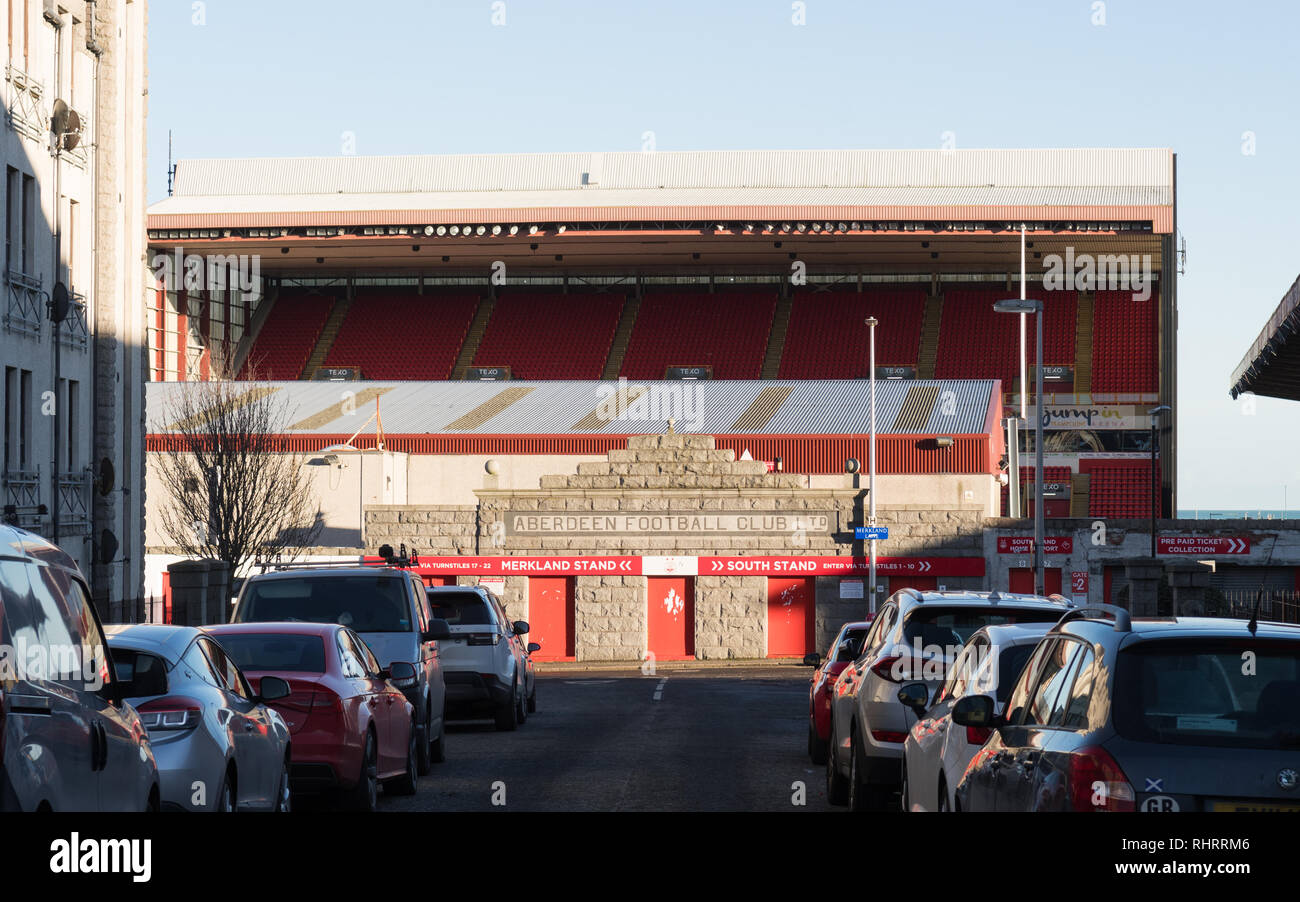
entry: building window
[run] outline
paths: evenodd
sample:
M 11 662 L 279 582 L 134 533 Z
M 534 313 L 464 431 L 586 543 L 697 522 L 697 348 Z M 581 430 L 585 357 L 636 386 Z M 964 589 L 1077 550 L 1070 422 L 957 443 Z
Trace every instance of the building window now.
M 66 425 L 66 472 L 71 473 L 77 472 L 80 464 L 77 441 L 79 425 L 79 382 L 75 380 L 66 380 L 66 404 L 64 408 L 64 421 Z
M 4 394 L 4 434 L 3 467 L 6 473 L 13 469 L 16 445 L 16 429 L 19 379 L 17 367 L 5 367 Z
M 22 370 L 20 374 L 20 384 L 18 432 L 19 469 L 27 471 L 32 454 L 31 436 L 32 390 L 33 392 L 32 372 L 28 370 Z

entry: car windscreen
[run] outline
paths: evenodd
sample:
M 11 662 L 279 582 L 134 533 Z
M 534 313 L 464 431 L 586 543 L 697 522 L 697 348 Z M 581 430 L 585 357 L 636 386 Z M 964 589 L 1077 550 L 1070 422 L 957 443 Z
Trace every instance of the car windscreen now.
M 1300 641 L 1189 640 L 1169 639 L 1141 642 L 1121 650 L 1116 663 L 1114 724 L 1121 736 L 1137 741 L 1189 745 L 1276 749 L 1300 749 Z
M 235 622 L 292 622 L 335 623 L 347 626 L 359 633 L 378 632 L 408 632 L 413 629 L 406 577 L 384 574 L 346 575 L 342 574 L 304 575 L 299 576 L 249 581 L 234 618 Z
M 463 625 L 495 625 L 495 621 L 490 607 L 483 597 L 474 592 L 442 591 L 434 591 L 428 593 L 432 616 L 446 621 L 450 626 Z
M 1057 622 L 1065 611 L 1048 608 L 1014 608 L 1006 606 L 932 606 L 927 604 L 914 609 L 903 626 L 903 644 L 911 648 L 919 645 L 924 649 L 941 648 L 950 649 L 954 655 L 978 629 L 987 626 L 1024 623 Z
M 848 663 L 854 661 L 860 654 L 864 638 L 869 631 L 869 627 L 856 628 L 845 631 L 838 644 L 835 661 L 839 663 Z
M 117 680 L 123 684 L 123 696 L 129 698 L 151 697 L 165 695 L 168 691 L 168 683 L 166 675 L 166 662 L 160 657 L 149 653 L 116 647 L 111 644 L 109 650 Z
M 227 634 L 214 637 L 218 643 L 243 671 L 272 671 L 320 674 L 325 672 L 325 648 L 323 639 L 319 636 L 275 634 Z

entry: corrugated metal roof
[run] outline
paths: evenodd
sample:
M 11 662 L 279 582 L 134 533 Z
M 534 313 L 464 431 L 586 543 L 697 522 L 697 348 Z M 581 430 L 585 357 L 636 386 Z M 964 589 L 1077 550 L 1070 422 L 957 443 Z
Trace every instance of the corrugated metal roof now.
M 1095 149 L 846 150 L 566 153 L 184 160 L 178 164 L 174 191 L 177 196 L 384 194 L 456 192 L 509 192 L 698 189 L 984 187 L 1173 187 L 1172 150 L 1157 148 L 1099 148 Z
M 862 434 L 869 431 L 869 383 L 864 380 L 844 381 L 722 380 L 695 382 L 636 381 L 622 382 L 573 381 L 490 383 L 464 382 L 271 382 L 285 406 L 293 434 L 350 434 L 361 428 L 373 411 L 374 404 L 338 407 L 341 401 L 384 391 L 380 405 L 385 432 L 396 434 L 452 433 L 497 435 L 622 434 L 660 431 L 671 416 L 678 432 L 796 434 Z M 877 381 L 877 426 L 882 435 L 898 420 L 910 389 L 929 386 L 937 390 L 937 400 L 919 434 L 982 434 L 997 382 L 987 380 Z M 148 431 L 166 431 L 169 398 L 188 389 L 187 383 L 152 383 L 147 386 Z M 769 417 L 762 423 L 746 415 L 757 403 Z M 483 410 L 493 399 L 512 400 L 508 405 Z M 475 411 L 492 412 L 491 416 L 466 418 Z M 373 422 L 363 431 L 373 434 Z

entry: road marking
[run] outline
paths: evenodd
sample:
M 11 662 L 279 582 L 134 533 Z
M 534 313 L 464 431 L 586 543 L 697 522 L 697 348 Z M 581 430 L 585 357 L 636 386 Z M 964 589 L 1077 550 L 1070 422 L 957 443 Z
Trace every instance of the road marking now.
M 569 685 L 588 685 L 607 684 L 617 682 L 613 679 L 587 679 L 583 680 L 565 680 L 564 682 Z
M 667 681 L 667 677 L 661 679 L 656 687 L 653 698 L 654 701 L 661 701 L 664 688 Z

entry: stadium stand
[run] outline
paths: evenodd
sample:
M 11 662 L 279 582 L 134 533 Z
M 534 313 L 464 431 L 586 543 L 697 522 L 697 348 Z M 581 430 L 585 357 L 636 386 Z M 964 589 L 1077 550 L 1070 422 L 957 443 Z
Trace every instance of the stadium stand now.
M 839 289 L 823 292 L 799 291 L 795 296 L 778 378 L 791 379 L 825 379 L 865 377 L 869 375 L 869 331 L 864 319 L 874 315 L 880 322 L 876 336 L 877 366 L 916 366 L 926 293 L 922 286 L 867 287 L 860 293 L 852 289 Z
M 518 291 L 503 294 L 498 298 L 474 361 L 477 366 L 511 366 L 514 379 L 548 380 L 553 379 L 598 379 L 609 351 L 624 299 L 621 293 L 563 293 Z
M 646 290 L 619 375 L 639 379 L 663 379 L 667 368 L 675 365 L 712 366 L 714 379 L 759 379 L 778 296 L 776 287 L 723 288 L 711 293 L 705 289 L 662 287 Z
M 1026 454 L 1022 460 L 1021 483 L 1021 497 L 1030 500 L 1025 509 L 1027 516 L 1032 516 L 1032 508 L 1033 456 Z M 1044 484 L 1057 483 L 1070 484 L 1072 473 L 1071 468 L 1067 466 L 1044 466 Z M 1069 511 L 1062 513 L 1058 511 L 1060 504 L 1049 500 L 1044 504 L 1045 516 L 1067 516 Z M 1003 516 L 1010 516 L 1009 507 L 1009 488 L 1004 485 L 1001 490 Z
M 325 358 L 325 366 L 355 366 L 360 368 L 363 378 L 391 380 L 444 380 L 449 378 L 478 303 L 478 293 L 418 294 L 411 292 L 377 290 L 358 292 L 334 342 Z M 406 353 L 394 353 L 393 334 L 400 334 Z
M 1150 516 L 1151 509 L 1150 466 L 1149 461 L 1138 459 L 1123 459 L 1113 460 L 1084 458 L 1080 462 L 1080 472 L 1088 474 L 1090 478 L 1089 516 L 1117 518 L 1145 518 Z
M 1012 392 L 1019 373 L 1019 317 L 993 311 L 994 301 L 1017 296 L 1017 292 L 999 288 L 946 286 L 943 293 L 943 309 L 935 371 L 936 378 L 983 378 L 1002 379 L 1005 392 Z M 1029 286 L 1026 296 L 1044 301 L 1046 313 L 1044 324 L 1044 362 L 1050 365 L 1075 363 L 1076 295 L 1071 291 L 1047 291 Z M 1034 324 L 1031 317 L 1028 324 L 1029 358 L 1031 366 L 1034 358 Z
M 1131 291 L 1096 291 L 1094 311 L 1094 332 L 1092 366 L 1092 391 L 1097 392 L 1136 393 L 1158 391 L 1158 345 L 1157 338 L 1159 307 L 1158 293 L 1146 301 L 1134 301 Z
M 304 368 L 332 308 L 334 298 L 315 292 L 292 290 L 282 290 L 276 299 L 241 369 L 241 378 L 256 378 L 272 380 L 295 380 L 302 377 Z

